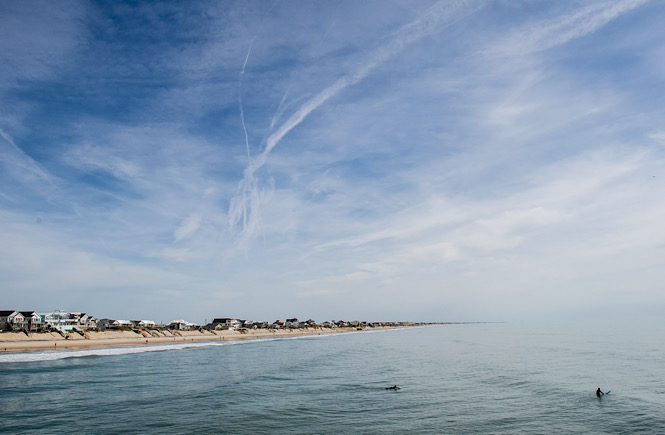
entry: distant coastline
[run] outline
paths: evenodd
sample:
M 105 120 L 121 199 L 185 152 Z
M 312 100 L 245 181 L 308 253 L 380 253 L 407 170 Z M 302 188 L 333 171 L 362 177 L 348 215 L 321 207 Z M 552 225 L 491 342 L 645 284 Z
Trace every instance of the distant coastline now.
M 192 341 L 210 341 L 246 339 L 268 337 L 281 337 L 314 334 L 330 334 L 373 330 L 392 329 L 426 325 L 424 324 L 406 324 L 402 325 L 362 327 L 348 327 L 326 328 L 320 327 L 269 329 L 239 329 L 213 330 L 207 329 L 185 330 L 181 331 L 164 328 L 136 328 L 114 329 L 95 331 L 74 331 L 64 334 L 57 332 L 31 332 L 19 331 L 0 332 L 0 352 L 13 352 L 20 351 L 82 348 L 87 347 L 179 343 Z
M 203 326 L 181 319 L 172 321 L 167 324 L 158 324 L 151 320 L 125 320 L 104 318 L 100 319 L 88 313 L 57 311 L 44 313 L 34 311 L 0 310 L 0 352 L 89 347 L 94 346 L 106 346 L 172 343 L 207 340 L 226 340 L 293 335 L 338 333 L 372 329 L 389 329 L 402 327 L 427 325 L 423 323 L 399 322 L 378 322 L 333 320 L 319 323 L 311 319 L 303 321 L 296 318 L 288 318 L 284 322 L 277 320 L 273 322 L 244 320 L 230 317 L 218 317 Z

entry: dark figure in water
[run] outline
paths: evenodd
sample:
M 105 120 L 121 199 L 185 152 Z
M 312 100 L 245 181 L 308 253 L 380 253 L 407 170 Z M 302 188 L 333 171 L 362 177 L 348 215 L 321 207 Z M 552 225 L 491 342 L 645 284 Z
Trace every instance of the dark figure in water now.
M 605 394 L 600 390 L 602 389 L 598 388 L 596 392 L 597 397 L 600 397 Z
M 395 385 L 391 387 L 386 387 L 386 389 L 395 390 L 397 390 L 401 388 L 396 385 Z

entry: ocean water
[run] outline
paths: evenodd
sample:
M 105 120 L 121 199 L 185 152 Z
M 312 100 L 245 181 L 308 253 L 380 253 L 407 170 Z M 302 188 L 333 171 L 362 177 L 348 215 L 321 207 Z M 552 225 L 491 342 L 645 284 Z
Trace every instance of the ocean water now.
M 17 433 L 422 433 L 449 434 L 484 433 L 665 433 L 665 329 L 662 325 L 638 326 L 485 324 L 464 324 L 328 335 L 242 341 L 0 354 L 0 432 Z M 597 387 L 612 393 L 599 399 L 594 395 Z M 401 390 L 385 390 L 396 383 Z

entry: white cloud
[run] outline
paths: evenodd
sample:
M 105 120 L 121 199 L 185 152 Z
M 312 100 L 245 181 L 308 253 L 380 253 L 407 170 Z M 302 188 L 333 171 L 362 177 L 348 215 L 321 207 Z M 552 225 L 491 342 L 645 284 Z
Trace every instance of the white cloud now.
M 231 229 L 242 221 L 242 231 L 248 237 L 253 236 L 259 225 L 255 222 L 260 218 L 259 207 L 259 200 L 260 196 L 257 191 L 256 171 L 264 165 L 270 153 L 282 139 L 289 132 L 303 121 L 306 117 L 344 89 L 361 81 L 375 68 L 386 61 L 406 46 L 432 33 L 440 31 L 448 27 L 477 10 L 477 6 L 471 8 L 471 2 L 459 1 L 454 2 L 438 1 L 422 15 L 410 23 L 404 26 L 383 46 L 369 54 L 355 70 L 347 73 L 298 107 L 292 115 L 287 118 L 285 122 L 267 137 L 264 150 L 256 157 L 250 161 L 236 195 L 233 199 L 229 211 Z M 241 109 L 242 120 L 244 129 L 244 116 Z M 242 70 L 244 74 L 245 65 Z
M 196 321 L 215 315 L 336 317 L 445 319 L 451 311 L 466 319 L 519 317 L 525 313 L 555 313 L 572 300 L 580 310 L 601 298 L 618 307 L 631 302 L 625 288 L 635 287 L 635 300 L 663 303 L 658 287 L 663 278 L 665 159 L 657 55 L 665 45 L 657 18 L 660 4 L 635 1 L 515 5 L 441 1 L 432 4 L 364 2 L 331 5 L 295 3 L 214 6 L 188 14 L 176 5 L 159 5 L 174 14 L 152 14 L 152 4 L 122 9 L 110 18 L 101 7 L 73 22 L 49 23 L 44 34 L 28 35 L 44 17 L 24 14 L 15 39 L 0 41 L 0 58 L 15 62 L 0 66 L 10 80 L 3 93 L 0 147 L 0 263 L 5 303 L 24 306 L 24 300 L 80 303 L 86 311 L 117 309 L 111 316 L 143 318 L 141 309 Z M 145 18 L 140 38 L 126 38 L 113 28 L 135 29 L 134 20 Z M 39 49 L 18 56 L 14 46 L 29 46 L 33 40 Z M 58 33 L 62 24 L 62 39 L 51 44 L 43 39 Z M 81 31 L 94 25 L 100 32 L 84 35 Z
M 65 0 L 55 8 L 49 1 L 20 2 L 3 5 L 3 12 L 0 16 L 0 75 L 14 85 L 18 80 L 35 79 L 43 79 L 57 73 L 59 67 L 68 62 L 68 58 L 77 50 L 78 42 L 83 35 L 84 27 L 85 4 L 82 2 Z
M 11 177 L 15 180 L 19 180 L 32 187 L 35 184 L 39 185 L 41 189 L 51 189 L 55 187 L 55 177 L 51 176 L 42 166 L 26 153 L 17 145 L 9 134 L 0 129 L 0 143 L 3 143 L 0 147 L 0 162 Z
M 160 257 L 168 260 L 181 262 L 188 261 L 195 257 L 190 250 L 186 248 L 182 249 L 170 248 L 166 247 L 156 251 L 150 252 L 146 255 L 149 257 Z
M 198 215 L 190 215 L 184 219 L 181 224 L 174 233 L 174 238 L 176 241 L 180 241 L 185 238 L 189 237 L 195 233 L 199 228 L 201 224 L 202 217 Z
M 567 14 L 559 16 L 553 19 L 546 19 L 538 21 L 517 30 L 508 38 L 499 42 L 496 51 L 508 54 L 522 54 L 545 50 L 568 42 L 592 33 L 623 14 L 645 3 L 649 0 L 626 0 L 617 2 L 613 1 L 593 3 Z
M 119 150 L 113 147 L 103 147 L 86 144 L 78 148 L 72 148 L 65 157 L 66 162 L 71 166 L 79 169 L 83 171 L 93 171 L 98 170 L 106 172 L 120 179 L 128 181 L 135 181 L 144 176 L 142 169 L 139 163 L 116 155 Z

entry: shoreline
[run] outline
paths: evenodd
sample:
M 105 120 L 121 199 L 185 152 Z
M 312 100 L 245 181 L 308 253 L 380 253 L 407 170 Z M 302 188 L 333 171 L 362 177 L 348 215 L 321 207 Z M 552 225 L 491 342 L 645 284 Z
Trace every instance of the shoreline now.
M 0 332 L 0 352 L 19 352 L 43 350 L 73 349 L 95 347 L 107 347 L 131 345 L 140 345 L 210 341 L 238 340 L 255 338 L 274 337 L 283 337 L 305 335 L 317 335 L 404 328 L 409 326 L 387 326 L 358 329 L 354 327 L 346 327 L 330 329 L 326 328 L 313 328 L 278 330 L 259 329 L 242 332 L 235 330 L 209 331 L 211 330 L 173 331 L 164 329 L 146 330 L 111 330 L 86 332 L 85 336 L 75 333 L 68 334 L 66 338 L 56 333 L 32 333 L 28 335 L 22 332 Z

